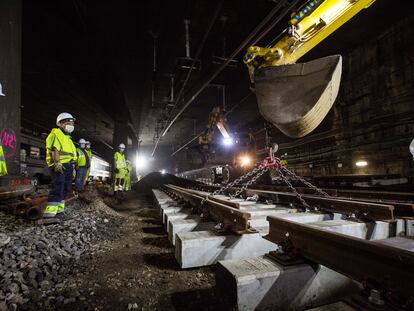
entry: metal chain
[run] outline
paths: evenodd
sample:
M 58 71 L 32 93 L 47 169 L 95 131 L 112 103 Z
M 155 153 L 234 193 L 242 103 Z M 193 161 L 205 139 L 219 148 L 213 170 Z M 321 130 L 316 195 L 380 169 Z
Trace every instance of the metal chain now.
M 288 174 L 297 179 L 310 188 L 319 194 L 326 197 L 330 197 L 330 195 L 324 191 L 320 189 L 305 179 L 297 175 L 285 167 L 282 167 L 282 171 L 286 172 Z
M 231 195 L 229 196 L 234 198 L 237 197 L 250 186 L 256 182 L 261 176 L 269 170 L 269 167 L 267 167 L 263 169 L 259 167 L 257 171 L 260 171 L 256 174 L 258 175 L 253 176 L 253 178 L 244 184 L 234 195 Z
M 223 193 L 228 189 L 248 178 L 254 175 L 258 172 L 260 171 L 260 167 L 257 167 L 252 170 L 231 182 L 219 189 L 213 192 L 212 195 L 217 195 L 221 193 Z
M 275 169 L 278 173 L 282 179 L 286 184 L 289 188 L 295 195 L 304 207 L 308 209 L 311 209 L 310 205 L 306 203 L 301 194 L 297 192 L 297 191 L 290 182 L 287 178 L 283 173 L 281 169 L 279 169 L 275 168 Z
M 259 166 L 238 178 L 232 182 L 224 186 L 219 189 L 215 190 L 212 194 L 205 196 L 202 200 L 200 204 L 200 208 L 203 210 L 201 214 L 202 219 L 205 215 L 205 214 L 203 206 L 206 201 L 212 196 L 217 195 L 221 193 L 223 193 L 228 189 L 246 179 L 254 175 L 261 170 L 260 166 Z M 258 177 L 253 177 L 254 181 L 256 181 Z M 265 172 L 261 173 L 259 177 L 264 173 Z

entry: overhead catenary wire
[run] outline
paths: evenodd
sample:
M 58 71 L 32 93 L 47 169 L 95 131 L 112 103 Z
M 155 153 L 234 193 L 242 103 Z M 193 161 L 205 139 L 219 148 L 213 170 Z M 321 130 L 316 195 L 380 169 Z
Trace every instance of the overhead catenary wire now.
M 186 103 L 174 117 L 170 122 L 163 132 L 161 136 L 164 136 L 175 122 L 181 115 L 194 101 L 202 92 L 227 66 L 239 53 L 253 42 L 256 42 L 263 38 L 276 24 L 280 22 L 285 15 L 291 11 L 296 7 L 300 0 L 296 0 L 288 4 L 290 2 L 287 0 L 283 1 L 280 1 L 264 19 L 235 50 L 231 55 L 202 85 L 190 98 Z M 274 21 L 263 30 L 263 29 L 282 8 L 283 10 Z M 160 138 L 159 138 L 156 145 L 154 147 L 153 156 L 155 152 Z
M 224 0 L 220 0 L 220 1 L 217 5 L 212 18 L 197 50 L 194 58 L 188 71 L 185 79 L 181 88 L 178 94 L 175 102 L 178 104 L 184 92 L 185 88 L 190 78 L 194 68 L 197 60 L 201 55 L 203 49 L 209 35 L 218 17 L 222 7 Z M 159 143 L 161 138 L 165 135 L 166 131 L 163 131 L 162 135 L 158 135 L 157 140 L 152 153 L 152 156 L 154 156 L 157 147 Z

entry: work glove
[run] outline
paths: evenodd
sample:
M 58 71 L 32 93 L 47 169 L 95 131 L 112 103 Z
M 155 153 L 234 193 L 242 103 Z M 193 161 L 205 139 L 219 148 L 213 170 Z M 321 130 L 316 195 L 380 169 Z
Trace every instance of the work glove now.
M 53 168 L 54 166 L 54 170 L 56 173 L 63 174 L 64 172 L 64 168 L 62 163 L 58 162 L 55 162 L 57 163 L 54 163 Z

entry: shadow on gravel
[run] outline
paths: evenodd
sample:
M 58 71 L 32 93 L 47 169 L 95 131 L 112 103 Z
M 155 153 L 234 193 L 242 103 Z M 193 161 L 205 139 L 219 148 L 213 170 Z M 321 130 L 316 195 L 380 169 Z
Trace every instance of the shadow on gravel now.
M 191 291 L 173 293 L 171 296 L 171 301 L 176 311 L 193 311 L 222 310 L 226 311 L 235 310 L 233 306 L 234 306 L 230 301 L 226 301 L 220 298 L 221 296 L 216 287 L 212 287 L 214 288 L 205 289 L 189 290 Z
M 144 254 L 143 257 L 145 263 L 149 265 L 154 266 L 160 269 L 164 269 L 176 271 L 181 271 L 181 269 L 176 260 L 173 252 L 169 253 L 149 254 Z
M 154 246 L 156 247 L 169 249 L 172 248 L 170 241 L 165 237 L 157 237 L 155 238 L 143 238 L 142 241 L 143 244 L 148 245 Z
M 148 219 L 144 219 L 143 222 L 147 224 L 151 224 L 155 225 L 162 226 L 161 220 L 157 218 L 150 218 Z
M 165 236 L 166 234 L 163 228 L 164 227 L 158 226 L 156 227 L 148 227 L 142 228 L 143 232 L 149 234 L 157 235 L 161 236 Z

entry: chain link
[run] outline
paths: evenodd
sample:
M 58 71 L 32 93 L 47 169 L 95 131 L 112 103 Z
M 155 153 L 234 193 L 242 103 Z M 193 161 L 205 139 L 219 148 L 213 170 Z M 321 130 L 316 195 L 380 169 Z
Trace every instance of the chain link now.
M 253 184 L 265 173 L 269 170 L 269 167 L 267 167 L 263 169 L 259 168 L 258 169 L 259 172 L 250 180 L 245 183 L 234 195 L 230 195 L 230 197 L 234 198 L 237 197 L 244 192 L 247 188 Z
M 281 169 L 275 169 L 278 173 L 282 179 L 286 184 L 289 188 L 295 195 L 304 207 L 308 209 L 311 209 L 310 205 L 306 203 L 301 194 L 297 192 L 297 191 L 293 186 L 288 179 L 283 173 Z
M 270 166 L 265 167 L 259 166 L 231 182 L 220 188 L 216 190 L 211 194 L 212 196 L 217 195 L 223 193 L 227 190 L 235 185 L 239 184 L 243 181 L 251 177 L 253 177 L 240 187 L 240 189 L 236 191 L 234 195 L 228 195 L 232 198 L 238 197 L 253 184 L 264 174 L 270 169 Z M 295 188 L 284 173 L 300 181 L 305 185 L 313 190 L 317 193 L 326 197 L 329 197 L 329 194 L 322 190 L 318 188 L 303 178 L 297 175 L 285 167 L 278 168 L 276 167 L 272 167 L 279 175 L 280 177 L 288 187 L 290 190 L 297 198 L 300 201 L 301 205 L 307 209 L 311 209 L 311 206 L 304 200 L 302 196 Z M 211 196 L 207 195 L 201 203 L 201 207 L 207 199 Z
M 282 167 L 282 171 L 297 179 L 307 186 L 308 187 L 315 191 L 317 193 L 321 195 L 326 197 L 330 197 L 330 195 L 324 191 L 320 189 L 305 179 L 297 175 L 285 167 Z
M 252 170 L 231 182 L 219 189 L 213 192 L 212 195 L 217 195 L 223 193 L 230 188 L 248 178 L 256 174 L 260 171 L 260 167 L 257 167 Z

